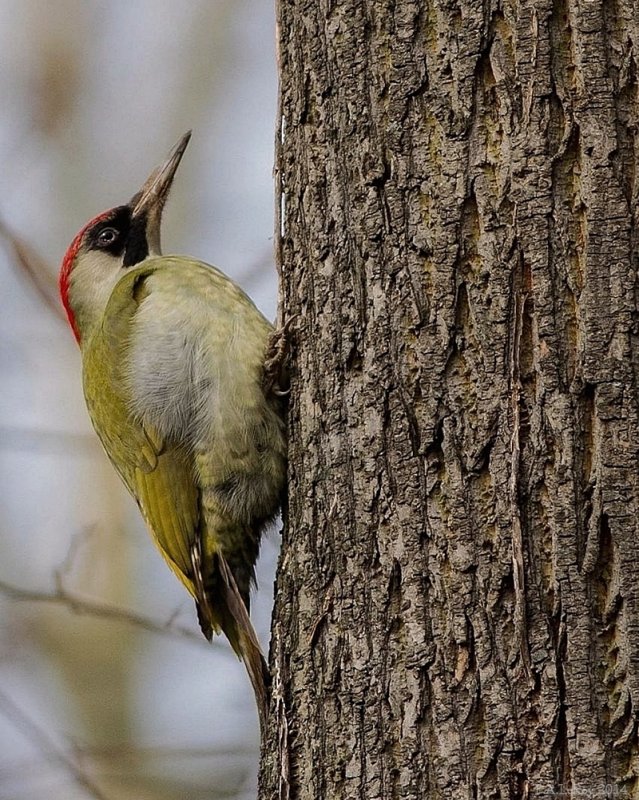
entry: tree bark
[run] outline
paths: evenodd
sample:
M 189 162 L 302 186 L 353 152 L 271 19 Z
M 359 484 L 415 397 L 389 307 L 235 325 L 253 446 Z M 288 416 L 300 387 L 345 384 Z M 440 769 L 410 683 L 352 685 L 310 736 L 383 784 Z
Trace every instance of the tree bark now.
M 638 302 L 639 96 L 636 49 L 639 45 L 639 3 L 628 0 L 279 0 L 282 131 L 278 156 L 282 195 L 281 276 L 285 317 L 293 319 L 289 507 L 278 575 L 271 656 L 275 692 L 261 772 L 260 798 L 298 800 L 427 798 L 639 797 L 639 319 Z

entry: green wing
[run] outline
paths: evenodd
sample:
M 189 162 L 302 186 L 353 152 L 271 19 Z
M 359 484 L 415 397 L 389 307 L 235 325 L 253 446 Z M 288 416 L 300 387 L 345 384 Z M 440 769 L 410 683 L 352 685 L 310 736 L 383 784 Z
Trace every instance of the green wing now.
M 266 667 L 247 610 L 249 586 L 259 542 L 259 534 L 250 521 L 239 521 L 222 509 L 213 492 L 207 490 L 223 481 L 227 472 L 245 468 L 242 460 L 246 445 L 247 415 L 257 414 L 251 425 L 258 430 L 263 421 L 253 406 L 260 408 L 258 389 L 261 381 L 265 344 L 271 327 L 239 288 L 218 270 L 188 259 L 154 258 L 125 274 L 114 288 L 100 324 L 82 341 L 84 390 L 89 412 L 98 436 L 116 469 L 138 503 L 155 542 L 171 568 L 195 598 L 202 630 L 209 639 L 214 631 L 223 630 L 236 653 L 244 659 L 263 720 L 266 715 L 267 695 L 265 681 Z M 219 426 L 227 432 L 227 440 L 214 453 L 200 453 L 196 472 L 194 454 L 181 444 L 182 437 L 159 421 L 167 436 L 135 415 L 136 401 L 129 383 L 127 364 L 137 368 L 130 342 L 135 324 L 143 322 L 148 303 L 136 319 L 141 302 L 146 298 L 162 301 L 151 321 L 157 328 L 144 330 L 155 345 L 154 354 L 169 355 L 167 363 L 176 364 L 169 348 L 163 347 L 162 333 L 175 333 L 170 324 L 171 307 L 178 301 L 178 292 L 196 322 L 200 312 L 205 311 L 201 326 L 193 325 L 192 339 L 199 344 L 205 336 L 213 351 L 225 354 L 242 327 L 242 369 L 226 373 L 228 402 L 215 412 L 223 417 Z M 148 358 L 148 348 L 139 364 L 162 378 L 161 391 L 165 391 L 167 375 Z M 234 407 L 236 397 L 249 398 L 241 416 Z M 273 462 L 282 469 L 282 454 Z M 144 420 L 161 418 L 145 414 Z M 206 384 L 201 390 L 208 397 Z
M 155 269 L 142 267 L 133 270 L 120 280 L 109 301 L 102 323 L 86 344 L 83 355 L 83 378 L 85 398 L 93 424 L 107 454 L 139 506 L 156 544 L 169 565 L 192 595 L 196 594 L 192 576 L 191 548 L 198 534 L 200 512 L 198 488 L 193 473 L 192 457 L 180 446 L 163 440 L 157 431 L 140 423 L 133 415 L 126 394 L 126 349 L 133 319 L 140 303 L 146 295 L 145 280 Z

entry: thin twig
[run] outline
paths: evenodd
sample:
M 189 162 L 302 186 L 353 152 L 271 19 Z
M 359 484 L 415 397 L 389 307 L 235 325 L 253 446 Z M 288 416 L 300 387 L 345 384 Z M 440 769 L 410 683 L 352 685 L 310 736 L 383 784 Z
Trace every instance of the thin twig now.
M 0 712 L 19 730 L 44 754 L 52 758 L 66 769 L 78 785 L 85 789 L 91 797 L 97 800 L 108 800 L 108 798 L 74 759 L 66 753 L 51 739 L 47 733 L 43 730 L 4 692 L 0 689 Z
M 16 267 L 22 272 L 51 312 L 60 320 L 64 319 L 62 308 L 58 300 L 56 282 L 43 260 L 37 256 L 27 244 L 22 240 L 0 218 L 0 234 L 8 243 L 11 249 Z
M 74 752 L 84 758 L 106 760 L 112 759 L 123 760 L 129 760 L 155 758 L 211 758 L 234 759 L 255 758 L 257 748 L 233 746 L 222 748 L 214 745 L 197 747 L 161 745 L 141 746 L 127 744 L 123 745 L 95 746 L 81 745 L 74 745 Z
M 227 652 L 227 648 L 221 646 L 215 639 L 211 644 L 199 633 L 190 628 L 175 623 L 173 615 L 163 622 L 127 609 L 91 599 L 68 591 L 56 578 L 57 588 L 52 592 L 24 589 L 5 581 L 0 580 L 0 593 L 14 601 L 51 604 L 64 606 L 75 613 L 124 622 L 154 633 L 172 636 L 201 646 L 210 650 L 211 646 Z M 57 579 L 60 573 L 56 573 Z
M 88 433 L 80 433 L 57 430 L 6 426 L 0 426 L 0 449 L 5 450 L 40 452 L 68 455 L 71 451 L 75 453 L 82 451 L 87 454 L 103 457 L 103 453 L 95 436 Z
M 73 571 L 76 560 L 93 532 L 93 527 L 84 529 L 72 537 L 67 553 L 59 566 L 53 573 L 55 589 L 51 591 L 28 590 L 0 579 L 0 593 L 15 601 L 53 604 L 64 606 L 74 613 L 85 614 L 101 618 L 124 622 L 154 633 L 172 636 L 195 643 L 210 650 L 211 646 L 227 652 L 227 648 L 221 646 L 217 641 L 209 642 L 197 631 L 175 623 L 178 610 L 173 611 L 166 621 L 159 621 L 152 618 L 124 608 L 75 593 L 67 589 L 66 581 Z

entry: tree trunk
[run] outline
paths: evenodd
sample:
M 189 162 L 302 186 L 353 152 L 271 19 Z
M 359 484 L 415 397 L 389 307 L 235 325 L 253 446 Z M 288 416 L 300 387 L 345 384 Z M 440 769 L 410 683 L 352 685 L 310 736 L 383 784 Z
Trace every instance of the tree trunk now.
M 278 578 L 271 656 L 275 693 L 261 773 L 261 800 L 395 799 L 639 797 L 638 711 L 639 699 L 639 325 L 636 272 L 639 265 L 639 95 L 635 47 L 639 47 L 639 3 L 628 0 L 313 0 L 281 0 L 279 12 L 282 118 L 279 160 L 283 205 L 281 248 L 283 307 L 293 321 L 289 507 Z

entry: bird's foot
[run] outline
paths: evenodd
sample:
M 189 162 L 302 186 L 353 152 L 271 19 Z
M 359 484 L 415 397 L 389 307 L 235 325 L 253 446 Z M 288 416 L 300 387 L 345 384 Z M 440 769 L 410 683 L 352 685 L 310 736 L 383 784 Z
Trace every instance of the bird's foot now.
M 289 336 L 292 324 L 296 318 L 296 315 L 288 319 L 284 325 L 271 333 L 266 349 L 264 365 L 263 385 L 265 393 L 272 393 L 280 397 L 287 396 L 290 391 L 289 377 L 287 363 L 290 347 Z

